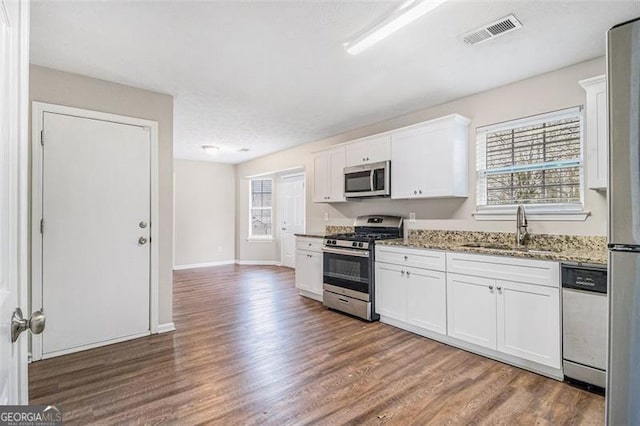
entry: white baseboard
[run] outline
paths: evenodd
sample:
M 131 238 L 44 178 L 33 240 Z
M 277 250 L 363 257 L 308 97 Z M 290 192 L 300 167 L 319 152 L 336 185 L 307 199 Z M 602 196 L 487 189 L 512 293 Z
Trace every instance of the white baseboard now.
M 216 266 L 227 265 L 235 264 L 237 262 L 234 260 L 226 260 L 222 261 L 218 261 L 201 263 L 194 264 L 178 265 L 173 266 L 173 270 L 181 270 L 197 268 Z
M 157 327 L 157 333 L 167 333 L 165 332 L 175 331 L 175 326 L 173 322 L 171 322 L 169 323 L 159 324 Z
M 281 266 L 281 262 L 277 261 L 252 260 L 238 260 L 235 262 L 239 265 L 255 265 L 274 266 Z

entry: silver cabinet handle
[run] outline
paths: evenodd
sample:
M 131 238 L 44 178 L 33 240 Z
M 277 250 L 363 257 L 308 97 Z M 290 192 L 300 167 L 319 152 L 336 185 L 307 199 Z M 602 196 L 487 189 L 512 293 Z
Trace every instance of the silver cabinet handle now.
M 502 291 L 502 287 L 498 286 L 497 288 L 498 292 L 501 292 Z
M 420 193 L 418 194 L 422 194 L 422 190 L 417 191 Z
M 20 334 L 24 331 L 28 329 L 35 335 L 42 333 L 45 328 L 46 318 L 42 311 L 37 311 L 33 313 L 29 319 L 25 319 L 20 308 L 16 308 L 12 315 L 11 322 L 11 341 L 16 342 Z
M 491 285 L 488 286 L 490 291 L 494 291 L 493 290 L 494 287 Z
M 138 242 L 141 245 L 143 245 L 147 243 L 147 238 L 143 237 L 139 237 Z
M 417 195 L 417 191 L 415 189 L 414 191 L 414 195 Z
M 410 275 L 410 271 L 407 271 L 406 273 L 408 278 Z
M 362 161 L 364 162 L 367 160 L 364 158 L 362 158 Z
M 400 271 L 403 276 L 405 273 L 405 272 L 406 271 L 402 270 Z
M 143 221 L 140 221 L 139 223 L 139 227 L 143 229 L 147 227 L 147 222 Z
M 369 157 L 366 157 L 366 161 L 369 161 Z
M 408 256 L 405 255 L 404 258 L 405 262 L 406 261 L 408 260 Z

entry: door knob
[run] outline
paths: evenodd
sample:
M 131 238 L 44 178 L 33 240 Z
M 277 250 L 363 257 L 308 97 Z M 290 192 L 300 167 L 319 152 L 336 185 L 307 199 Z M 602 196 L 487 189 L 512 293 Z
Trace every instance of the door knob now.
M 143 221 L 140 221 L 139 223 L 139 227 L 143 229 L 147 227 L 147 222 Z
M 16 342 L 20 334 L 24 331 L 28 329 L 35 335 L 42 333 L 45 328 L 46 317 L 40 310 L 33 313 L 29 319 L 24 319 L 20 308 L 16 308 L 11 319 L 11 341 Z
M 141 237 L 138 239 L 138 243 L 141 245 L 143 245 L 147 243 L 147 238 L 143 237 Z

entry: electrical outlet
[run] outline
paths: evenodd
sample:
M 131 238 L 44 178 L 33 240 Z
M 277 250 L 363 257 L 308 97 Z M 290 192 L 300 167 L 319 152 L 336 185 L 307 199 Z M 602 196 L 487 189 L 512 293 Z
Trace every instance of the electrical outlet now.
M 415 212 L 410 212 L 409 215 L 409 222 L 415 222 L 416 220 L 416 216 Z
M 329 219 L 329 214 L 330 213 L 326 212 L 324 214 L 324 221 L 328 221 Z

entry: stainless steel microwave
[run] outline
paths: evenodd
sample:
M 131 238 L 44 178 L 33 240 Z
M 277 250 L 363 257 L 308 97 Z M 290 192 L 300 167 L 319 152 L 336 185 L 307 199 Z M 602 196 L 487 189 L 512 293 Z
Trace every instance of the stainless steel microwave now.
M 375 197 L 386 197 L 390 196 L 390 161 L 384 161 L 375 163 L 361 165 L 344 168 L 344 193 L 346 198 Z

